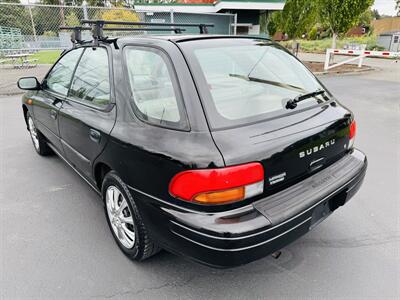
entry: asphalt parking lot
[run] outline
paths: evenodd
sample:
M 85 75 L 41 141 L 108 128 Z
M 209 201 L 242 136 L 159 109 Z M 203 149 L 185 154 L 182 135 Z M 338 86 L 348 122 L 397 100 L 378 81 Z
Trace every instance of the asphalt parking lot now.
M 349 204 L 339 210 L 308 234 L 282 250 L 280 259 L 269 257 L 238 268 L 223 270 L 216 270 L 187 261 L 165 251 L 143 263 L 132 263 L 120 252 L 107 226 L 101 202 L 95 192 L 56 156 L 42 158 L 35 153 L 24 124 L 20 106 L 20 96 L 0 96 L 0 298 L 85 298 L 89 297 L 119 299 L 177 298 L 190 299 L 227 298 L 237 299 L 268 298 L 396 299 L 400 299 L 400 64 L 392 62 L 390 74 L 384 72 L 352 76 L 322 77 L 323 81 L 338 99 L 355 113 L 358 126 L 356 145 L 368 155 L 369 167 L 363 187 Z

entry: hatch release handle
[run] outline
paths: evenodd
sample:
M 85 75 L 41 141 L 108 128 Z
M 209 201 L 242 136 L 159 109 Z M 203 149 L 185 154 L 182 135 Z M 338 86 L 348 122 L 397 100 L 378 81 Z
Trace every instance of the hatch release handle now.
M 314 160 L 310 163 L 309 169 L 312 173 L 313 172 L 321 168 L 325 165 L 326 161 L 326 159 L 327 158 L 324 157 Z

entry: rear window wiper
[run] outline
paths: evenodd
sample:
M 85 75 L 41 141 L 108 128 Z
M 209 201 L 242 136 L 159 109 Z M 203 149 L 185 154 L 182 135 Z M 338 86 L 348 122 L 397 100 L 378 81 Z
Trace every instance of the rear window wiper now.
M 271 85 L 276 86 L 281 88 L 290 90 L 298 92 L 305 93 L 306 91 L 302 88 L 292 85 L 280 82 L 272 81 L 258 78 L 244 75 L 236 74 L 229 74 L 230 78 L 231 77 L 242 79 L 248 81 L 256 82 Z
M 288 100 L 286 104 L 286 109 L 294 109 L 297 107 L 297 103 L 301 102 L 310 98 L 316 97 L 320 95 L 325 95 L 326 92 L 324 90 L 320 89 L 318 89 L 318 90 L 297 96 L 296 98 Z M 326 99 L 328 98 L 324 97 L 325 100 L 328 100 Z

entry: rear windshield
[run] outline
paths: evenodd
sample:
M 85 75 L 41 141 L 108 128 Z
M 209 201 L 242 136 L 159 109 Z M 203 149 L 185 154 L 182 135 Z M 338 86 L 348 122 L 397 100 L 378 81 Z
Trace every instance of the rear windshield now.
M 279 46 L 267 40 L 262 40 L 239 38 L 227 38 L 223 39 L 212 39 L 198 40 L 180 43 L 181 48 L 188 57 L 189 64 L 194 75 L 202 99 L 205 104 L 207 116 L 213 129 L 235 126 L 259 121 L 293 112 L 285 108 L 286 102 L 299 95 L 315 91 L 322 88 L 311 72 L 294 57 Z M 316 98 L 311 98 L 298 104 L 297 110 L 318 105 Z

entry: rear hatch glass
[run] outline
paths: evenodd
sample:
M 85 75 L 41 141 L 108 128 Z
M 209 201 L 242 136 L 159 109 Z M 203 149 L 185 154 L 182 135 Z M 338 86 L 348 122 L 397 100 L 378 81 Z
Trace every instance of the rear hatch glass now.
M 280 46 L 267 40 L 259 40 L 244 38 L 226 38 L 222 39 L 208 39 L 179 43 L 186 55 L 190 57 L 189 62 L 205 106 L 207 117 L 213 130 L 248 124 L 295 112 L 285 108 L 287 101 L 301 95 L 318 90 L 323 88 L 310 71 L 295 58 Z M 316 97 L 312 97 L 300 103 L 298 109 L 302 109 L 317 105 L 325 100 L 322 95 Z

